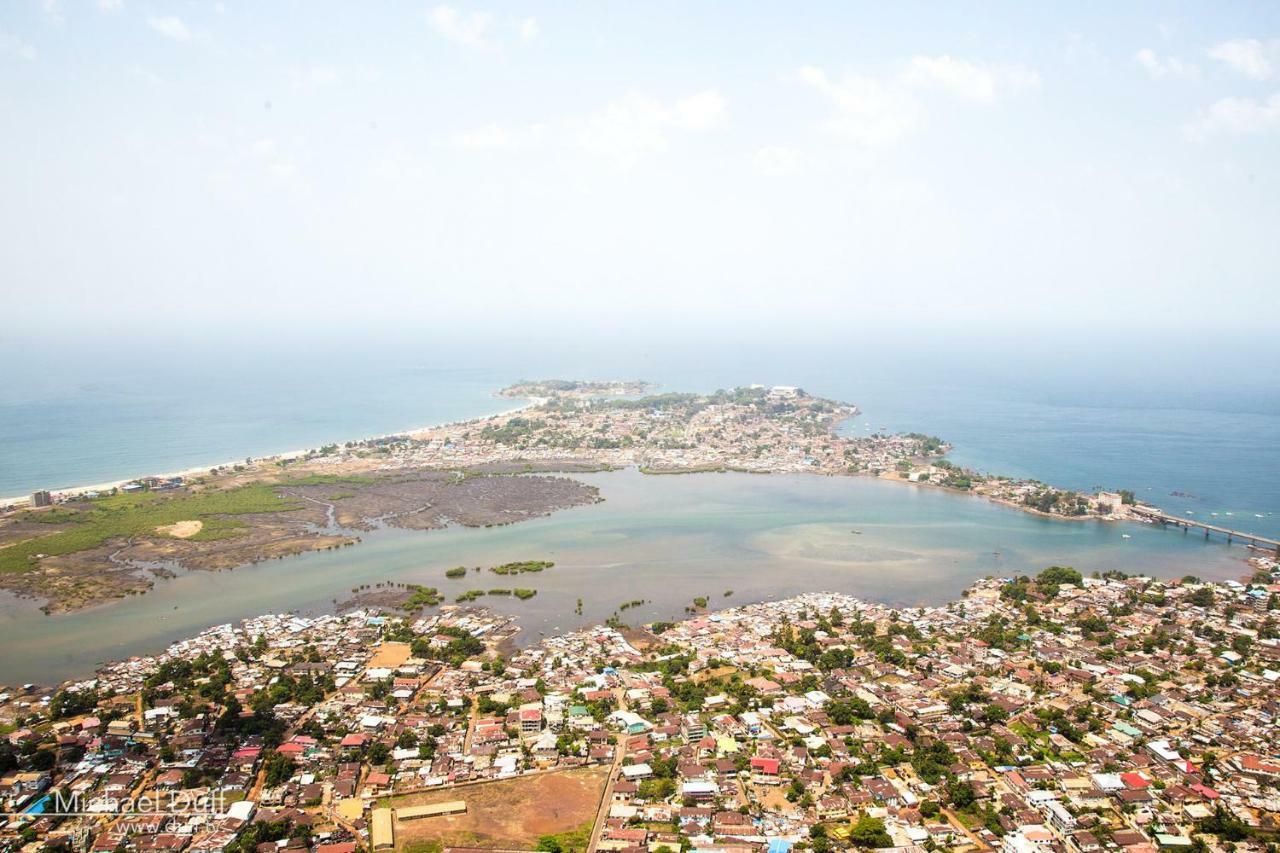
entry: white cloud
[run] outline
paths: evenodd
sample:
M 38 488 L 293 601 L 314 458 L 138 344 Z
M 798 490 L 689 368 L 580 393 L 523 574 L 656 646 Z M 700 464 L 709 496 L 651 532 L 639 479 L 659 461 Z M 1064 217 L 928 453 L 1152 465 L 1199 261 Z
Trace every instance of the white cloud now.
M 310 90 L 324 87 L 337 82 L 340 77 L 339 73 L 336 69 L 324 66 L 291 67 L 288 72 L 292 88 L 299 91 Z
M 890 144 L 902 138 L 919 123 L 920 108 L 914 97 L 906 90 L 870 77 L 855 75 L 848 76 L 838 83 L 831 80 L 823 70 L 812 66 L 807 66 L 800 69 L 797 75 L 799 80 L 830 98 L 836 108 L 834 114 L 823 123 L 823 128 L 835 135 L 862 146 L 877 147 Z
M 493 20 L 489 13 L 481 12 L 462 13 L 452 6 L 446 5 L 437 5 L 430 12 L 429 19 L 432 26 L 440 35 L 462 46 L 475 48 L 488 46 Z
M 812 66 L 801 67 L 796 75 L 797 80 L 828 96 L 836 110 L 822 125 L 825 130 L 855 144 L 867 147 L 882 147 L 899 141 L 923 123 L 924 108 L 917 94 L 923 90 L 937 90 L 965 101 L 990 104 L 1002 97 L 1038 89 L 1040 82 L 1039 74 L 1020 66 L 998 66 L 971 62 L 944 55 L 935 57 L 917 56 L 910 59 L 899 73 L 880 77 L 852 74 L 835 81 L 822 69 Z
M 771 177 L 782 177 L 796 174 L 803 170 L 804 162 L 804 157 L 802 152 L 797 149 L 779 146 L 766 146 L 757 150 L 753 156 L 752 163 L 753 167 L 757 173 Z
M 553 123 L 542 123 L 513 128 L 492 124 L 452 135 L 451 141 L 454 147 L 472 151 L 521 150 L 544 144 L 591 153 L 625 168 L 633 167 L 646 157 L 667 150 L 673 133 L 702 133 L 721 127 L 728 122 L 728 104 L 717 90 L 705 90 L 680 99 L 666 101 L 634 92 L 610 102 L 592 113 L 566 118 Z
M 981 64 L 953 58 L 949 54 L 935 57 L 918 56 L 911 59 L 902 80 L 909 85 L 938 87 L 967 100 L 989 103 L 1006 94 L 1014 94 L 1039 88 L 1040 80 L 1038 73 L 1017 65 L 1005 66 Z
M 533 125 L 523 128 L 513 129 L 494 124 L 490 124 L 476 129 L 455 134 L 452 139 L 453 145 L 458 148 L 470 151 L 508 151 L 529 148 L 543 139 L 547 131 L 546 125 Z
M 190 40 L 192 34 L 182 20 L 175 16 L 149 17 L 147 24 L 155 31 L 168 38 L 176 41 L 185 42 Z
M 60 0 L 41 0 L 41 7 L 45 15 L 52 23 L 60 25 L 65 22 L 65 16 L 61 6 Z
M 163 84 L 163 79 L 158 75 L 148 69 L 135 63 L 130 69 L 131 76 L 151 86 L 159 86 Z
M 1267 80 L 1274 74 L 1274 64 L 1280 54 L 1280 40 L 1275 40 L 1265 43 L 1257 39 L 1237 39 L 1224 42 L 1214 46 L 1207 51 L 1209 56 L 1227 65 L 1238 73 L 1255 80 Z
M 0 31 L 0 56 L 11 56 L 30 61 L 37 59 L 37 51 L 35 47 L 16 36 Z
M 118 11 L 123 8 L 123 0 L 97 0 L 97 5 L 100 11 L 107 13 L 113 13 Z
M 520 23 L 519 32 L 521 39 L 526 40 L 531 40 L 537 38 L 540 33 L 540 28 L 536 18 L 531 17 L 525 19 Z
M 645 157 L 666 150 L 669 144 L 669 132 L 673 130 L 693 132 L 708 131 L 728 122 L 727 102 L 716 90 L 707 90 L 673 102 L 666 102 L 638 93 L 631 93 L 608 104 L 600 110 L 587 116 L 569 120 L 566 126 L 570 135 L 578 146 L 589 152 L 613 161 L 625 168 L 632 167 Z
M 1143 48 L 1135 54 L 1134 61 L 1142 67 L 1152 79 L 1177 78 L 1191 79 L 1199 76 L 1199 68 L 1193 64 L 1186 63 L 1175 57 L 1169 57 L 1162 59 L 1151 48 Z
M 1238 97 L 1230 97 L 1219 100 L 1184 129 L 1187 137 L 1201 142 L 1211 136 L 1220 134 L 1243 135 L 1280 131 L 1280 92 L 1264 100 Z

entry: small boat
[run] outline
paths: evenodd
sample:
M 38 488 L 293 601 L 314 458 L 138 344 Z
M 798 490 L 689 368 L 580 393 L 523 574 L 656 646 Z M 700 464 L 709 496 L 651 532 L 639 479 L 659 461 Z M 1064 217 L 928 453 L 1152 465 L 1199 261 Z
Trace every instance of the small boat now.
M 861 535 L 863 531 L 857 530 L 851 530 L 851 533 L 855 535 Z
M 1122 534 L 1122 538 L 1125 539 L 1130 539 L 1132 538 L 1130 534 Z
M 1255 513 L 1255 517 L 1258 518 L 1262 518 L 1266 517 L 1264 515 L 1259 513 Z

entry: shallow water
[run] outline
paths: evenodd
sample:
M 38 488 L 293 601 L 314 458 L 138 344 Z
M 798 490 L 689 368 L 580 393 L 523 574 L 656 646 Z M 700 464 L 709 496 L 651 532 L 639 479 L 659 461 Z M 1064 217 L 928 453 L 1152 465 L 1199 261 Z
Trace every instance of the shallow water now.
M 321 612 L 350 596 L 353 587 L 385 581 L 420 583 L 440 588 L 450 599 L 469 588 L 531 587 L 539 594 L 528 601 L 486 596 L 480 602 L 520 617 L 522 642 L 608 618 L 625 600 L 647 600 L 621 617 L 633 623 L 680 617 L 695 596 L 707 596 L 715 608 L 816 590 L 833 590 L 899 605 L 943 604 L 979 577 L 1035 571 L 1052 564 L 1072 565 L 1086 572 L 1109 569 L 1171 577 L 1233 578 L 1246 573 L 1244 549 L 1186 534 L 1138 525 L 1044 519 L 965 495 L 871 479 L 789 475 L 710 474 L 654 476 L 624 471 L 579 477 L 600 487 L 606 502 L 507 527 L 424 532 L 389 530 L 366 535 L 362 545 L 216 573 L 186 573 L 158 584 L 152 593 L 68 615 L 44 616 L 29 601 L 0 600 L 0 682 L 49 682 L 89 674 L 98 662 L 159 651 L 168 643 L 213 625 L 267 612 Z M 556 567 L 541 573 L 506 578 L 485 572 L 452 581 L 443 576 L 454 565 L 491 565 L 518 559 L 551 559 Z M 583 599 L 583 615 L 574 614 L 577 598 Z

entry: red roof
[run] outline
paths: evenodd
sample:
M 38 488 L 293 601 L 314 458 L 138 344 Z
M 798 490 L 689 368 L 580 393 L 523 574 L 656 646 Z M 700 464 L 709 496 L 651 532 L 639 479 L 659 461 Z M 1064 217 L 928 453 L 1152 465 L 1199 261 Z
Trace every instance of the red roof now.
M 750 759 L 750 765 L 751 769 L 769 775 L 778 775 L 780 767 L 780 760 L 775 758 L 768 758 L 756 756 Z
M 1149 787 L 1151 783 L 1146 778 L 1139 774 L 1134 772 L 1127 772 L 1120 774 L 1121 781 L 1130 789 L 1143 789 Z

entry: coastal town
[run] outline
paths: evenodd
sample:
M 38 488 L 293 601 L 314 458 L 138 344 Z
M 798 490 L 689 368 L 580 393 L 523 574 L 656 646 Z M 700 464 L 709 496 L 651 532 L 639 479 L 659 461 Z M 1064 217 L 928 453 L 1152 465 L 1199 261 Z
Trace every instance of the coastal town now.
M 1031 513 L 1055 518 L 1167 522 L 1124 490 L 1087 493 L 1055 488 L 1038 481 L 986 475 L 957 466 L 944 457 L 951 446 L 933 435 L 858 430 L 856 406 L 813 396 L 796 387 L 755 385 L 706 394 L 652 393 L 645 383 L 548 381 L 513 385 L 499 393 L 531 403 L 499 415 L 404 434 L 330 445 L 308 451 L 80 490 L 42 491 L 0 509 L 0 588 L 41 601 L 48 612 L 75 610 L 115 598 L 142 593 L 181 570 L 221 570 L 306 553 L 359 545 L 364 533 L 386 526 L 432 531 L 452 524 L 475 527 L 511 524 L 608 498 L 575 478 L 572 474 L 630 468 L 655 476 L 712 472 L 872 476 L 906 484 L 970 493 Z
M 336 615 L 269 615 L 209 629 L 157 655 L 108 664 L 92 678 L 52 687 L 12 686 L 0 693 L 0 792 L 6 816 L 0 848 L 36 851 L 368 851 L 457 849 L 754 853 L 843 849 L 1054 851 L 1273 850 L 1280 837 L 1280 624 L 1280 565 L 1256 555 L 1251 579 L 1223 584 L 1082 573 L 1063 567 L 976 582 L 961 599 L 936 608 L 896 609 L 827 592 L 713 612 L 701 599 L 684 621 L 631 626 L 617 620 L 517 647 L 510 618 L 448 603 L 413 613 L 368 607 Z

